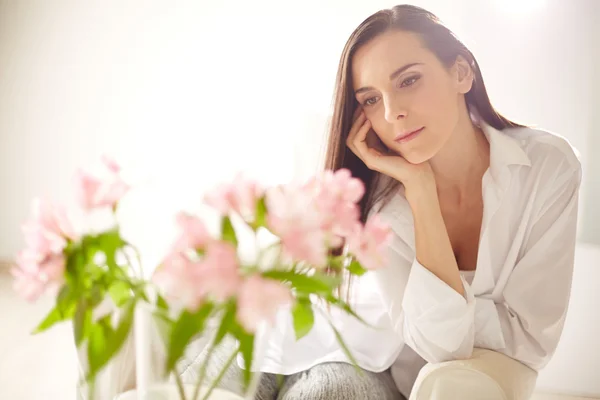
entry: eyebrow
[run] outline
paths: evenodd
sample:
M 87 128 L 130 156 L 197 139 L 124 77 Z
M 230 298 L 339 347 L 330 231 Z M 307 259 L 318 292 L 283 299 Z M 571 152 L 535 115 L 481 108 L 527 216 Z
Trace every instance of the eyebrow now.
M 399 68 L 390 75 L 389 79 L 392 80 L 394 79 L 399 75 L 408 69 L 416 65 L 421 65 L 424 63 L 409 63 Z M 359 94 L 374 89 L 371 87 L 362 87 L 355 91 L 355 94 Z

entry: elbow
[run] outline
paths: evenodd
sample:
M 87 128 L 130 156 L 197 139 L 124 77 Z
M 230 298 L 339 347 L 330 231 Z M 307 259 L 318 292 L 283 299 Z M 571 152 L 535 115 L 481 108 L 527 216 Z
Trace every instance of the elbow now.
M 436 330 L 437 334 L 427 335 L 413 326 L 412 329 L 405 329 L 405 340 L 408 345 L 428 363 L 436 364 L 450 361 L 465 360 L 472 357 L 474 346 L 474 335 L 472 330 L 458 334 L 449 335 L 439 334 L 448 331 Z

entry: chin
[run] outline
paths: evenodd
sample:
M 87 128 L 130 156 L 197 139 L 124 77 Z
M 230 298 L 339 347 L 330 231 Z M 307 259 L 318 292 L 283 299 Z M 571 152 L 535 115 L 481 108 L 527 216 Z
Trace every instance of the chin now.
M 416 165 L 429 161 L 432 157 L 431 155 L 420 152 L 414 151 L 406 153 L 402 156 L 411 164 Z

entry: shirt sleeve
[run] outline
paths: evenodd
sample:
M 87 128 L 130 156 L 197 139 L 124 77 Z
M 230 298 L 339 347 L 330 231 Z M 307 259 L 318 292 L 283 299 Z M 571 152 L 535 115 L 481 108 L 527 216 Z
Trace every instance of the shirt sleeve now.
M 540 369 L 546 364 L 556 347 L 563 327 L 569 299 L 574 259 L 580 170 L 575 175 L 556 186 L 556 190 L 548 196 L 531 228 L 524 245 L 522 255 L 513 270 L 503 293 L 504 301 L 499 304 L 492 299 L 474 296 L 469 284 L 463 279 L 464 297 L 449 286 L 417 261 L 413 251 L 403 239 L 401 232 L 397 232 L 391 245 L 388 260 L 391 266 L 376 271 L 382 301 L 388 308 L 395 331 L 403 336 L 404 342 L 428 362 L 435 363 L 470 357 L 474 347 L 486 348 L 501 352 L 535 369 Z M 389 221 L 394 230 L 394 221 Z
M 485 338 L 494 337 L 491 331 L 494 327 L 494 323 L 476 325 L 476 335 L 481 338 L 482 347 L 488 344 L 491 349 L 496 350 L 518 360 L 536 370 L 540 370 L 548 363 L 556 348 L 563 329 L 569 302 L 574 265 L 577 229 L 579 190 L 582 170 L 578 170 L 562 181 L 547 198 L 533 224 L 521 256 L 509 278 L 503 293 L 504 301 L 496 306 L 497 317 L 492 314 L 491 318 L 498 319 L 504 340 L 504 346 L 496 348 L 493 343 L 486 343 Z

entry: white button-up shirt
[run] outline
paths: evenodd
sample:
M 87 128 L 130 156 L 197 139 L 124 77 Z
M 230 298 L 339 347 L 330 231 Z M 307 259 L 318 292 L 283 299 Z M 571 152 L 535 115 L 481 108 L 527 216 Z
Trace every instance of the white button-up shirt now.
M 501 352 L 537 370 L 545 366 L 556 348 L 565 320 L 573 271 L 581 166 L 575 151 L 565 139 L 547 132 L 526 128 L 518 128 L 501 131 L 483 124 L 483 130 L 490 144 L 490 165 L 483 177 L 483 196 L 484 208 L 476 270 L 473 276 L 462 275 L 466 296 L 459 294 L 418 262 L 415 256 L 414 224 L 411 210 L 401 190 L 378 213 L 390 224 L 395 235 L 390 247 L 387 267 L 366 274 L 353 283 L 351 305 L 372 327 L 366 325 L 338 310 L 316 314 L 314 329 L 305 337 L 296 342 L 291 318 L 287 312 L 280 313 L 264 354 L 261 371 L 282 374 L 294 374 L 323 362 L 348 361 L 328 324 L 328 318 L 338 328 L 359 365 L 364 369 L 377 372 L 390 368 L 399 390 L 408 397 L 419 371 L 426 362 L 434 363 L 470 357 L 474 346 Z

